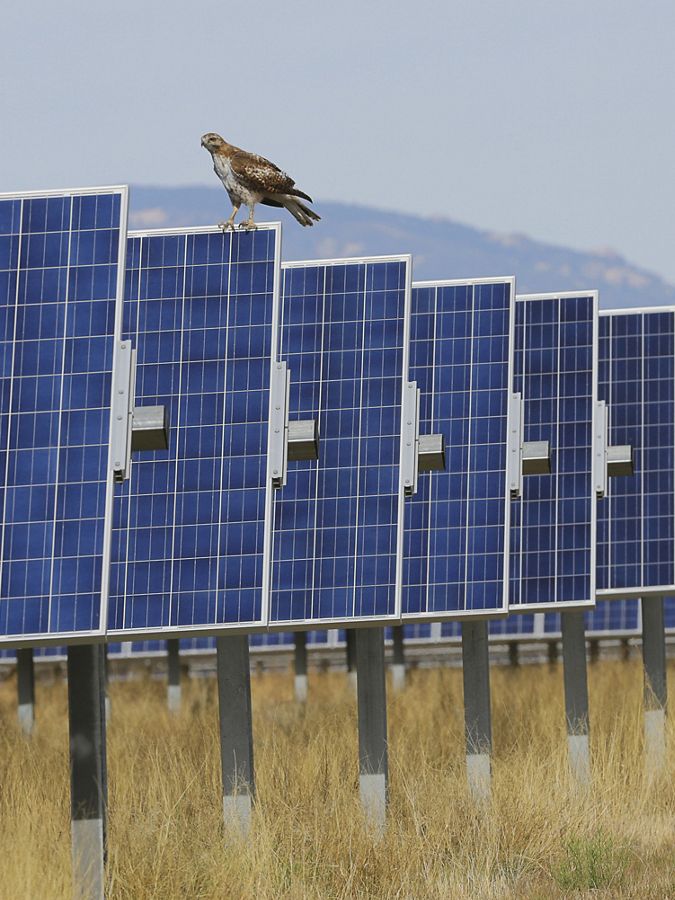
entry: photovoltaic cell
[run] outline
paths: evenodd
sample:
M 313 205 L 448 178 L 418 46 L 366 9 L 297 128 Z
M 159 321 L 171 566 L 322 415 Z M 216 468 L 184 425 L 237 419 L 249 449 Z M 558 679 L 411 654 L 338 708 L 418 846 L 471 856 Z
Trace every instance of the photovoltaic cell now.
M 120 333 L 126 231 L 127 189 L 122 187 L 0 196 L 0 519 L 0 642 L 20 645 L 64 640 L 69 637 L 105 634 L 110 552 L 110 519 L 113 485 L 109 454 L 111 391 L 116 341 Z
M 402 553 L 403 499 L 400 464 L 402 390 L 408 375 L 408 337 L 410 306 L 410 257 L 400 257 L 296 263 L 283 265 L 281 359 L 287 362 L 291 375 L 290 419 L 318 419 L 320 448 L 318 462 L 289 462 L 287 483 L 274 497 L 274 532 L 271 625 L 331 624 L 365 619 L 384 620 L 399 615 Z
M 137 350 L 136 403 L 142 405 L 164 404 L 169 408 L 170 434 L 168 450 L 139 454 L 116 498 L 109 630 L 114 634 L 154 636 L 258 627 L 265 623 L 269 568 L 271 484 L 267 466 L 271 364 L 277 349 L 280 226 L 260 226 L 256 231 L 224 233 L 217 229 L 194 229 L 131 234 L 129 241 L 123 332 Z
M 446 471 L 420 475 L 417 492 L 406 505 L 403 618 L 466 617 L 506 612 L 507 602 L 510 494 L 507 482 L 507 418 L 512 379 L 515 290 L 514 278 L 428 283 L 413 284 L 411 327 L 410 377 L 420 388 L 420 434 L 441 433 L 446 439 Z
M 634 449 L 635 475 L 609 479 L 606 497 L 599 505 L 597 583 L 598 597 L 662 595 L 675 593 L 675 310 L 664 309 L 618 311 L 600 314 L 599 395 L 608 404 L 610 445 L 629 444 Z
M 524 441 L 549 441 L 551 456 L 551 474 L 524 476 L 521 497 L 513 501 L 511 531 L 510 610 L 524 610 L 593 605 L 595 598 L 595 557 L 597 502 L 595 498 L 592 465 L 592 432 L 596 405 L 597 319 L 597 293 L 583 293 L 518 297 L 516 307 L 516 344 L 514 390 L 521 394 L 523 402 Z

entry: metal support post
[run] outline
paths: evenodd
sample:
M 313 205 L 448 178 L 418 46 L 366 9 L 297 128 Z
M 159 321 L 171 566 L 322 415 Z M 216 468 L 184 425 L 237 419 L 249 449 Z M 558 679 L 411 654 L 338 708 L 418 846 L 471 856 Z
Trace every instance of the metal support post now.
M 553 666 L 557 665 L 558 659 L 559 657 L 558 644 L 556 640 L 551 640 L 548 644 L 547 655 L 549 664 Z
M 100 668 L 102 688 L 102 693 L 104 708 L 105 725 L 109 725 L 111 717 L 111 702 L 109 694 L 109 678 L 108 649 L 107 644 L 99 644 L 99 650 L 101 657 L 101 664 Z
M 404 643 L 404 626 L 395 626 L 392 628 L 393 644 L 393 660 L 391 668 L 392 678 L 392 690 L 397 693 L 403 690 L 405 686 L 406 673 Z
M 167 699 L 168 708 L 170 713 L 179 713 L 181 702 L 181 677 L 180 664 L 179 639 L 168 639 L 167 644 L 168 680 Z
M 33 649 L 29 648 L 17 649 L 18 710 L 18 718 L 20 726 L 25 735 L 30 736 L 34 725 L 34 713 L 35 697 Z
M 67 648 L 71 791 L 71 829 L 74 896 L 80 900 L 100 900 L 104 896 L 107 790 L 104 681 L 102 645 L 75 645 Z
M 519 647 L 517 642 L 513 641 L 508 644 L 508 652 L 509 662 L 510 666 L 515 667 L 519 666 Z
M 304 631 L 294 633 L 294 669 L 295 675 L 294 682 L 295 698 L 298 703 L 305 703 L 307 699 L 308 689 L 307 662 L 307 633 Z
M 388 789 L 387 728 L 386 701 L 386 682 L 384 652 L 384 631 L 381 627 L 356 630 L 357 684 L 359 745 L 360 794 L 363 811 L 370 824 L 380 831 L 385 827 Z
M 588 646 L 588 656 L 590 664 L 595 664 L 599 661 L 600 657 L 600 643 L 597 638 L 589 639 Z
M 591 780 L 589 742 L 589 713 L 586 650 L 584 626 L 584 613 L 575 609 L 561 613 L 565 703 L 570 766 L 577 781 L 584 786 L 589 785 Z
M 356 693 L 357 687 L 356 641 L 356 635 L 354 629 L 347 629 L 345 633 L 346 635 L 346 655 L 348 678 L 352 690 Z
M 255 795 L 253 753 L 251 691 L 248 636 L 244 635 L 227 635 L 216 639 L 222 776 L 224 818 L 226 825 L 236 825 L 245 835 L 250 827 L 252 803 Z
M 491 764 L 490 759 L 492 747 L 489 666 L 488 624 L 484 621 L 463 621 L 462 626 L 462 649 L 467 775 L 469 790 L 476 801 L 485 802 L 490 799 L 491 785 Z
M 667 684 L 663 598 L 659 597 L 642 598 L 642 637 L 644 672 L 644 727 L 646 766 L 650 774 L 658 775 L 663 771 L 666 761 L 665 721 L 667 706 Z

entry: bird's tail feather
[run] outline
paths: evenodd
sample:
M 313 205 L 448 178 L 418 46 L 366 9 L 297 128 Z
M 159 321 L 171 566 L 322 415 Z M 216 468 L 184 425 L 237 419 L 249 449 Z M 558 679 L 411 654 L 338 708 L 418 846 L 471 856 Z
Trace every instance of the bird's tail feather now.
M 288 193 L 293 196 L 301 198 L 311 203 L 313 202 L 312 198 L 308 195 L 297 188 L 293 187 Z
M 287 196 L 284 204 L 288 210 L 301 225 L 306 226 L 312 226 L 315 221 L 319 221 L 321 217 L 295 197 Z

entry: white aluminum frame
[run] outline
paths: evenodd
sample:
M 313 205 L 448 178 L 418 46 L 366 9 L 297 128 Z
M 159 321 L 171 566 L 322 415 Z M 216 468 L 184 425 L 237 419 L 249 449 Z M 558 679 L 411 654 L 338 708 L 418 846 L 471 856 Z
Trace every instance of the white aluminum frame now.
M 112 516 L 114 493 L 114 484 L 111 442 L 109 441 L 107 468 L 107 478 L 102 556 L 101 598 L 99 628 L 74 632 L 60 632 L 5 636 L 0 636 L 0 647 L 36 647 L 57 644 L 70 644 L 99 642 L 105 639 L 107 627 L 112 535 Z M 115 294 L 114 346 L 115 352 L 121 336 L 122 327 L 128 226 L 129 190 L 127 184 L 78 188 L 40 190 L 0 193 L 0 201 L 42 199 L 118 194 L 120 198 L 120 217 L 117 276 Z M 111 392 L 116 381 L 117 363 L 117 352 L 113 353 Z M 112 435 L 112 396 L 110 410 L 109 435 Z M 0 571 L 3 564 L 0 559 Z
M 389 616 L 375 616 L 272 621 L 268 618 L 268 628 L 269 632 L 284 631 L 319 630 L 346 627 L 367 627 L 379 624 L 387 625 L 400 623 L 402 590 L 405 499 L 402 468 L 399 462 L 398 509 L 396 573 L 396 583 L 394 599 L 394 613 Z M 345 265 L 364 265 L 397 262 L 405 264 L 406 270 L 406 281 L 404 291 L 404 318 L 401 393 L 401 429 L 399 453 L 400 462 L 403 454 L 404 435 L 402 410 L 403 397 L 409 377 L 409 357 L 412 281 L 412 253 L 294 261 L 282 263 L 282 271 L 293 269 L 316 268 Z
M 466 286 L 478 286 L 509 283 L 511 288 L 511 298 L 509 314 L 509 324 L 510 338 L 508 347 L 506 441 L 507 452 L 505 463 L 505 535 L 503 569 L 502 568 L 504 587 L 501 608 L 490 610 L 465 610 L 440 612 L 436 611 L 402 614 L 401 624 L 409 624 L 417 622 L 427 622 L 486 620 L 501 618 L 509 612 L 508 600 L 509 594 L 511 500 L 508 479 L 508 453 L 512 414 L 510 399 L 513 391 L 515 340 L 516 276 L 502 276 L 490 277 L 439 279 L 413 282 L 413 289 L 427 289 Z M 438 477 L 432 472 L 430 478 Z

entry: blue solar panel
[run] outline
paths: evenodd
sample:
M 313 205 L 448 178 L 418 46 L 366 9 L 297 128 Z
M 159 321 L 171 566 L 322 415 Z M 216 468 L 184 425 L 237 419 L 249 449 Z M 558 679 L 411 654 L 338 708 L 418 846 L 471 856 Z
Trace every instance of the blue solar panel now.
M 399 615 L 402 559 L 403 489 L 400 464 L 402 391 L 408 375 L 408 336 L 410 305 L 410 260 L 408 256 L 347 261 L 343 260 L 284 265 L 280 357 L 288 363 L 291 377 L 290 419 L 318 419 L 320 447 L 318 462 L 289 463 L 287 485 L 274 496 L 274 523 L 273 574 L 270 625 L 331 624 L 359 620 L 385 620 Z
M 629 600 L 598 601 L 594 609 L 584 612 L 586 636 L 605 636 L 609 637 L 613 634 L 617 636 L 640 635 L 641 631 L 641 616 L 639 599 Z M 545 617 L 545 628 L 546 634 L 557 634 L 561 633 L 560 614 L 547 613 Z
M 107 645 L 108 657 L 128 659 L 137 658 L 165 657 L 167 653 L 167 642 L 163 640 L 146 640 L 144 641 L 122 642 L 114 642 Z M 188 638 L 179 640 L 179 649 L 181 656 L 215 653 L 215 638 L 202 637 L 200 638 Z
M 516 344 L 514 390 L 523 396 L 523 441 L 548 441 L 551 453 L 551 474 L 524 476 L 521 497 L 513 502 L 511 531 L 510 610 L 525 610 L 592 605 L 595 598 L 595 557 L 597 502 L 595 498 L 592 462 L 593 423 L 596 412 L 597 294 L 591 291 L 582 293 L 518 297 L 516 308 Z
M 631 310 L 600 314 L 599 395 L 608 404 L 610 445 L 630 444 L 634 449 L 635 475 L 609 479 L 606 497 L 599 505 L 597 582 L 598 596 L 645 596 L 651 594 L 672 594 L 675 590 L 675 312 L 671 308 L 648 311 Z
M 293 650 L 295 640 L 293 632 L 270 632 L 268 633 L 262 633 L 252 634 L 249 639 L 251 649 L 278 649 Z M 313 647 L 326 646 L 331 643 L 329 639 L 331 635 L 327 630 L 313 630 L 307 632 L 307 647 Z
M 509 616 L 504 619 L 489 622 L 489 637 L 495 639 L 502 637 L 507 638 L 532 637 L 537 634 L 537 625 L 544 625 L 541 621 L 543 614 L 536 620 L 535 614 L 519 614 Z
M 456 641 L 461 638 L 461 622 L 456 620 L 444 621 L 440 623 L 441 627 L 441 636 L 443 639 Z
M 664 627 L 670 631 L 675 631 L 675 597 L 668 597 L 664 599 Z
M 437 627 L 438 623 L 432 622 L 421 622 L 410 622 L 403 625 L 403 630 L 404 640 L 406 643 L 423 642 L 430 642 L 434 640 L 435 635 L 440 636 Z M 385 643 L 390 644 L 393 640 L 393 627 L 387 627 L 384 629 L 385 635 Z
M 58 662 L 65 661 L 67 657 L 67 648 L 57 645 L 47 645 L 34 648 L 33 656 L 34 662 L 49 662 L 53 663 Z M 13 648 L 5 648 L 0 648 L 0 662 L 9 664 L 17 662 L 17 650 Z
M 129 241 L 123 332 L 137 350 L 136 401 L 139 405 L 163 404 L 169 407 L 170 431 L 169 449 L 140 455 L 115 501 L 109 630 L 114 635 L 154 636 L 258 627 L 266 623 L 271 521 L 271 479 L 268 472 L 268 440 L 271 364 L 277 351 L 280 226 L 260 226 L 257 231 L 224 233 L 217 229 L 191 229 L 131 234 Z
M 2 529 L 0 543 L 0 641 L 9 644 L 61 641 L 71 636 L 104 635 L 109 573 L 110 527 L 113 481 L 109 458 L 112 372 L 122 313 L 122 279 L 126 242 L 127 191 L 126 187 L 0 196 L 0 512 Z
M 417 492 L 406 508 L 403 608 L 403 618 L 463 618 L 507 611 L 508 541 L 511 502 L 507 476 L 507 419 L 512 378 L 515 293 L 514 278 L 424 283 L 413 286 L 411 326 L 410 377 L 420 388 L 420 434 L 441 433 L 446 439 L 446 471 L 420 475 Z

